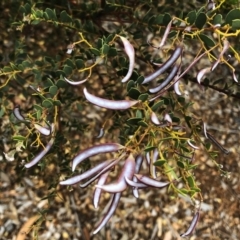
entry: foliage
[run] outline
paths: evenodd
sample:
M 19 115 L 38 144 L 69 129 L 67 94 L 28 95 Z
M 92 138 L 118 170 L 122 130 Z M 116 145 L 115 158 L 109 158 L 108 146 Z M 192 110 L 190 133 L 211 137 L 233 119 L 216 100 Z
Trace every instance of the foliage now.
M 240 18 L 240 10 L 237 5 L 238 1 L 221 1 L 204 3 L 197 6 L 190 3 L 180 3 L 176 9 L 172 0 L 164 4 L 158 1 L 64 1 L 47 3 L 31 1 L 21 1 L 13 4 L 2 1 L 2 6 L 11 10 L 9 22 L 2 23 L 11 32 L 4 41 L 14 45 L 10 53 L 2 52 L 0 65 L 1 87 L 1 104 L 0 115 L 3 122 L 9 122 L 9 126 L 4 126 L 2 138 L 11 145 L 12 152 L 5 152 L 5 160 L 9 161 L 14 157 L 16 166 L 24 174 L 26 170 L 24 165 L 37 157 L 39 161 L 37 166 L 32 167 L 31 173 L 36 175 L 53 163 L 59 165 L 58 173 L 50 184 L 55 189 L 61 179 L 72 177 L 69 161 L 78 156 L 77 151 L 108 142 L 117 142 L 123 146 L 113 155 L 124 164 L 126 157 L 140 155 L 149 157 L 149 176 L 154 178 L 159 176 L 169 182 L 168 193 L 174 196 L 180 194 L 191 197 L 198 213 L 200 207 L 198 203 L 202 201 L 201 190 L 198 183 L 202 179 L 195 179 L 194 172 L 197 166 L 194 162 L 194 152 L 200 148 L 207 153 L 222 174 L 229 175 L 221 167 L 217 160 L 219 152 L 213 150 L 211 143 L 215 144 L 224 154 L 229 153 L 206 129 L 205 119 L 196 118 L 192 112 L 192 103 L 184 96 L 183 90 L 187 88 L 190 81 L 239 99 L 238 83 L 239 75 L 237 68 L 240 62 L 239 50 Z M 81 88 L 85 88 L 95 96 L 116 101 L 124 98 L 128 103 L 133 100 L 139 101 L 125 110 L 103 110 L 95 107 L 87 99 Z M 144 79 L 165 66 L 178 47 L 182 49 L 181 56 L 160 75 L 145 84 Z M 122 83 L 121 79 L 128 73 L 130 62 L 128 46 L 133 46 L 135 51 L 134 68 L 129 81 Z M 153 94 L 150 90 L 163 83 L 173 70 L 175 65 L 177 71 L 167 84 Z M 218 76 L 213 72 L 220 64 L 228 74 L 227 78 Z M 85 161 L 74 172 L 75 176 L 91 167 Z M 206 68 L 198 70 L 197 66 L 201 59 L 205 59 Z M 80 86 L 73 82 L 85 79 Z M 102 131 L 100 138 L 96 138 L 98 131 Z M 211 79 L 207 78 L 210 73 Z

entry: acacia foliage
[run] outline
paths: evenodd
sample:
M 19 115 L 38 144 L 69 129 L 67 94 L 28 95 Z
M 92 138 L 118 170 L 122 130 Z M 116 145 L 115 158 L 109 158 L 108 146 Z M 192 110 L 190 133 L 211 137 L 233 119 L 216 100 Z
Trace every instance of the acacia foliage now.
M 84 161 L 72 174 L 70 162 L 78 156 L 78 151 L 104 142 L 119 143 L 123 147 L 114 155 L 123 165 L 128 156 L 143 156 L 150 159 L 148 176 L 154 178 L 159 176 L 169 182 L 168 193 L 174 195 L 188 195 L 194 202 L 202 201 L 201 190 L 197 183 L 201 179 L 195 179 L 194 170 L 198 167 L 194 162 L 194 151 L 206 151 L 222 175 L 228 175 L 217 162 L 218 151 L 211 147 L 214 143 L 219 151 L 228 154 L 227 150 L 208 132 L 205 120 L 194 117 L 191 107 L 194 103 L 185 98 L 184 89 L 188 88 L 189 81 L 224 93 L 235 98 L 239 98 L 238 86 L 239 72 L 237 71 L 240 61 L 238 40 L 240 31 L 240 12 L 236 1 L 224 1 L 210 2 L 196 5 L 189 3 L 181 3 L 173 9 L 174 1 L 161 2 L 157 1 L 51 1 L 51 3 L 40 3 L 32 1 L 20 1 L 12 5 L 2 0 L 2 7 L 10 12 L 10 19 L 2 23 L 1 27 L 9 30 L 9 34 L 4 33 L 5 41 L 11 45 L 9 52 L 5 51 L 1 53 L 0 73 L 1 79 L 1 105 L 0 114 L 3 122 L 11 122 L 3 127 L 3 138 L 13 149 L 5 154 L 3 159 L 7 162 L 13 159 L 16 166 L 23 175 L 27 167 L 32 167 L 33 174 L 38 174 L 37 168 L 43 171 L 51 163 L 58 164 L 58 173 L 49 184 L 55 188 L 63 178 L 68 178 L 90 168 Z M 120 110 L 113 106 L 110 111 L 96 108 L 86 98 L 86 92 L 104 99 L 135 101 L 128 109 Z M 148 76 L 162 68 L 179 47 L 181 54 L 161 75 L 155 77 L 150 81 L 144 82 Z M 134 64 L 130 79 L 120 82 L 129 71 L 131 63 L 124 40 L 134 48 Z M 220 78 L 213 73 L 221 65 L 227 74 Z M 203 69 L 197 67 L 200 59 L 205 59 L 206 65 Z M 37 157 L 38 165 L 24 165 Z M 166 80 L 173 70 L 176 65 L 176 71 L 172 79 Z M 160 90 L 151 90 L 160 85 Z M 82 81 L 80 86 L 73 82 Z

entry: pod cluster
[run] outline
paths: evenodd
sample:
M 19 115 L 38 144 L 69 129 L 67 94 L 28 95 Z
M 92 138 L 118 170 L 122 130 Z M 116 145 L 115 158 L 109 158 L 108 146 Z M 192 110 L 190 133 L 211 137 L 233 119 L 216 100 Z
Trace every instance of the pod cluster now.
M 119 202 L 123 191 L 130 187 L 134 196 L 137 198 L 139 189 L 150 187 L 161 188 L 166 187 L 171 183 L 167 181 L 163 182 L 156 180 L 156 168 L 152 169 L 152 164 L 158 157 L 158 152 L 156 148 L 153 152 L 152 160 L 148 152 L 145 156 L 141 155 L 133 156 L 133 154 L 126 153 L 124 146 L 117 143 L 106 143 L 96 145 L 83 150 L 75 156 L 72 162 L 72 171 L 75 171 L 77 166 L 88 158 L 97 154 L 113 152 L 118 152 L 118 158 L 107 160 L 100 163 L 88 170 L 78 175 L 72 177 L 60 182 L 60 185 L 70 185 L 79 184 L 79 187 L 83 188 L 96 181 L 95 190 L 93 196 L 93 204 L 95 208 L 98 208 L 100 199 L 102 192 L 107 192 L 111 194 L 111 198 L 107 211 L 99 223 L 98 223 L 93 232 L 94 235 L 105 226 L 117 208 Z M 145 176 L 139 173 L 144 159 L 146 158 L 152 177 Z M 109 173 L 119 164 L 120 160 L 123 164 L 117 177 L 114 181 L 110 181 Z

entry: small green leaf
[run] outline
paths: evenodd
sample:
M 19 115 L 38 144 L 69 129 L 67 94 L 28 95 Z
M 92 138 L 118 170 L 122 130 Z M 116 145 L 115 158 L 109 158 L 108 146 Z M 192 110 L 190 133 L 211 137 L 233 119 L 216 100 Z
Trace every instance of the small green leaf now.
M 184 163 L 181 161 L 177 161 L 178 168 L 179 167 L 183 169 L 185 168 L 185 167 Z
M 116 48 L 112 47 L 110 47 L 108 51 L 108 57 L 113 57 L 117 56 L 118 53 L 117 52 Z
M 144 150 L 145 152 L 149 152 L 157 148 L 154 146 L 147 146 Z
M 4 115 L 5 111 L 2 107 L 0 110 L 0 118 Z
M 75 62 L 76 65 L 78 69 L 84 68 L 85 66 L 84 61 L 81 59 L 77 59 Z
M 127 120 L 127 124 L 131 125 L 135 125 L 139 123 L 138 122 L 142 120 L 142 118 L 131 118 Z
M 140 92 L 137 88 L 131 88 L 129 92 L 128 93 L 129 96 L 133 99 L 137 100 L 141 93 Z
M 31 5 L 28 3 L 27 2 L 24 6 L 24 7 L 26 10 L 25 15 L 26 13 L 26 15 L 31 13 Z
M 240 18 L 240 9 L 234 9 L 230 10 L 225 19 L 225 23 L 230 25 L 231 27 L 232 25 L 232 21 Z
M 235 30 L 239 30 L 240 28 L 240 19 L 236 19 L 232 21 L 232 28 Z M 240 17 L 240 16 L 239 15 L 239 17 Z
M 60 13 L 60 18 L 62 22 L 68 23 L 72 22 L 72 18 L 68 15 L 66 11 L 65 10 Z
M 72 68 L 70 66 L 66 65 L 65 65 L 63 69 L 63 73 L 64 72 L 66 76 L 71 74 L 72 72 Z
M 55 96 L 56 95 L 58 91 L 58 88 L 55 84 L 53 87 L 52 85 L 49 89 L 50 94 L 53 96 Z
M 155 21 L 154 23 L 157 24 L 161 25 L 163 22 L 163 14 L 160 14 L 156 16 Z
M 49 8 L 46 8 L 45 12 L 46 12 L 49 18 L 50 19 L 56 21 L 54 20 L 58 20 L 57 19 L 55 11 Z
M 68 83 L 62 79 L 59 79 L 56 84 L 57 87 L 60 88 L 64 88 L 68 86 Z
M 105 55 L 107 55 L 109 51 L 110 47 L 108 46 L 110 45 L 104 44 L 102 48 L 102 53 Z
M 42 106 L 46 108 L 51 108 L 53 105 L 52 99 L 45 99 L 44 101 L 43 99 Z
M 32 21 L 31 22 L 32 25 L 36 25 L 40 23 L 40 20 L 36 20 L 36 19 Z
M 161 167 L 162 166 L 166 163 L 166 160 L 162 159 L 157 160 L 156 163 L 155 161 L 153 165 Z
M 146 93 L 142 94 L 138 97 L 138 100 L 142 100 L 140 101 L 145 102 L 148 98 L 149 95 Z
M 202 29 L 204 25 L 205 25 L 207 21 L 207 17 L 205 13 L 201 12 L 197 17 L 195 22 L 195 26 L 199 29 Z
M 56 106 L 61 106 L 61 104 L 62 104 L 60 100 L 56 100 L 52 103 Z
M 26 140 L 26 137 L 19 135 L 15 135 L 11 138 L 14 140 L 18 141 L 22 141 Z
M 194 11 L 192 11 L 188 13 L 186 19 L 187 17 L 187 21 L 190 25 L 194 24 L 195 21 L 197 16 L 195 9 Z
M 130 91 L 131 88 L 135 87 L 135 84 L 133 80 L 129 80 L 131 81 L 128 81 L 127 86 L 127 91 Z
M 171 15 L 169 13 L 165 13 L 163 18 L 163 22 L 162 23 L 167 26 L 168 24 L 172 19 Z
M 204 42 L 204 44 L 207 48 L 211 48 L 211 47 L 215 46 L 215 42 L 210 38 L 206 35 L 202 34 L 199 35 L 200 39 Z
M 95 48 L 92 48 L 88 50 L 96 56 L 100 56 L 101 54 L 99 50 Z
M 42 111 L 42 107 L 39 105 L 35 104 L 34 106 L 34 110 L 35 109 L 39 111 Z
M 164 100 L 161 100 L 157 102 L 150 108 L 154 111 L 157 111 L 158 108 L 164 104 Z
M 195 186 L 195 182 L 192 176 L 188 176 L 187 178 L 186 176 L 186 179 L 190 188 L 193 188 Z
M 138 125 L 145 127 L 148 127 L 148 124 L 144 121 L 140 121 L 139 120 Z
M 139 84 L 141 84 L 144 80 L 144 76 L 139 76 L 137 80 L 135 81 Z
M 64 65 L 67 65 L 73 69 L 75 68 L 75 66 L 71 59 L 67 58 L 69 59 L 66 59 L 64 63 L 66 64 Z
M 220 14 L 216 14 L 218 15 L 215 15 L 213 19 L 213 23 L 214 25 L 218 24 L 222 24 L 222 15 Z

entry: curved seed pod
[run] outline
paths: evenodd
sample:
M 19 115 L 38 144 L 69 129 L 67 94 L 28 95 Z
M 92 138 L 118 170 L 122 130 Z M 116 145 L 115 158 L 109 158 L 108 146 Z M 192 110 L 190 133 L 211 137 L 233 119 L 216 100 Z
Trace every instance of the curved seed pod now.
M 98 208 L 98 204 L 101 196 L 102 191 L 103 190 L 99 188 L 95 188 L 93 196 L 93 204 L 95 208 Z M 99 180 L 97 184 L 100 185 L 104 185 L 107 179 L 109 172 L 108 170 L 107 172 L 106 172 L 100 176 Z
M 199 71 L 197 75 L 197 80 L 200 85 L 201 83 L 201 79 L 202 81 L 203 76 L 211 71 L 211 67 L 206 67 L 208 68 L 205 68 Z
M 143 159 L 143 155 L 139 154 L 141 155 L 138 155 L 135 159 L 135 172 L 134 172 L 135 174 L 139 173 L 140 169 L 142 165 Z M 138 190 L 137 188 L 133 188 L 133 193 L 134 197 L 138 198 L 139 197 Z M 137 182 L 137 179 L 134 175 L 133 178 L 133 182 Z M 129 180 L 131 181 L 130 178 Z
M 88 170 L 81 174 L 70 178 L 66 180 L 60 182 L 60 185 L 72 185 L 77 183 L 83 180 L 92 176 L 105 168 L 111 163 L 116 160 L 108 160 L 106 161 L 105 161 Z
M 149 186 L 147 185 L 146 184 L 133 181 L 126 177 L 125 178 L 125 179 L 128 185 L 135 188 L 144 188 Z
M 103 174 L 115 166 L 120 160 L 120 157 L 119 159 L 113 160 L 113 161 L 108 164 L 110 165 L 108 165 L 98 173 L 90 178 L 87 182 L 84 183 L 79 185 L 81 188 L 84 188 L 88 186 Z
M 126 189 L 127 185 L 125 178 L 126 177 L 130 179 L 132 179 L 134 174 L 135 166 L 135 160 L 132 155 L 131 153 L 125 162 L 123 168 L 121 172 L 116 183 L 114 183 L 106 185 L 96 185 L 97 188 L 100 188 L 107 192 L 111 193 L 115 193 L 124 191 Z
M 210 140 L 224 153 L 227 155 L 228 153 L 229 155 L 229 150 L 225 149 L 212 135 L 207 132 L 207 135 Z
M 175 82 L 174 86 L 174 90 L 176 94 L 180 96 L 181 94 L 179 87 L 180 81 L 176 81 L 178 82 Z
M 187 142 L 189 145 L 190 146 L 194 149 L 198 150 L 200 148 L 192 144 L 190 140 L 187 140 Z
M 159 156 L 158 150 L 156 147 L 153 151 L 153 153 L 152 162 L 150 166 L 150 170 L 151 174 L 154 179 L 157 177 L 156 174 L 156 166 L 154 164 L 157 160 Z
M 176 66 L 175 64 L 172 70 L 165 80 L 158 86 L 154 88 L 149 89 L 149 92 L 152 93 L 156 93 L 160 91 L 170 83 L 176 75 L 178 71 L 179 67 L 180 66 L 176 64 Z
M 86 79 L 79 81 L 75 82 L 70 80 L 65 77 L 64 76 L 65 82 L 66 80 L 69 84 L 74 85 L 79 85 L 87 81 L 88 80 L 88 76 Z
M 103 153 L 114 152 L 119 150 L 125 147 L 121 145 L 116 143 L 105 143 L 107 144 L 102 144 L 96 145 L 92 147 L 86 149 L 79 152 L 77 156 L 73 159 L 72 170 L 73 171 L 74 171 L 77 165 L 87 158 L 98 154 Z
M 162 39 L 160 45 L 159 43 L 159 48 L 162 48 L 164 45 L 166 41 L 168 35 L 171 29 L 172 24 L 173 20 L 171 20 L 168 24 L 165 31 Z
M 99 132 L 98 136 L 94 137 L 99 139 L 102 138 L 104 135 L 104 129 L 102 127 Z
M 205 137 L 208 139 L 207 130 L 207 125 L 204 121 L 203 124 L 203 129 Z
M 54 140 L 52 137 L 51 139 L 43 150 L 28 163 L 26 164 L 25 165 L 26 168 L 29 168 L 35 165 L 36 164 L 48 153 L 52 146 L 54 142 Z
M 23 114 L 22 116 L 20 112 L 20 108 L 21 107 L 17 106 L 15 108 L 14 106 L 13 112 L 14 116 L 20 121 L 26 121 L 24 117 L 23 118 Z
M 235 71 L 232 71 L 232 74 L 234 81 L 238 83 L 238 80 L 235 74 Z
M 217 66 L 221 60 L 222 57 L 225 52 L 229 49 L 229 45 L 230 45 L 227 39 L 224 39 L 223 42 L 223 48 L 220 54 L 219 55 L 217 60 L 213 65 L 211 69 L 211 71 L 215 71 L 214 70 Z
M 156 112 L 152 112 L 151 115 L 151 119 L 152 123 L 156 125 L 160 125 L 161 124 L 156 114 L 154 113 Z
M 179 236 L 184 237 L 191 235 L 194 230 L 195 229 L 200 216 L 200 215 L 199 211 L 197 211 L 193 218 L 189 227 L 187 231 Z
M 146 176 L 138 174 L 134 174 L 140 182 L 141 182 L 149 186 L 158 188 L 162 188 L 167 186 L 171 183 L 169 182 L 161 182 Z
M 144 84 L 145 84 L 153 80 L 163 73 L 170 67 L 175 63 L 180 56 L 182 52 L 183 49 L 182 46 L 178 46 L 174 51 L 172 55 L 169 58 L 158 70 L 146 77 L 145 78 L 143 82 L 141 83 Z
M 151 162 L 150 157 L 150 152 L 147 152 L 146 155 L 146 159 L 148 164 L 150 165 Z
M 113 194 L 113 197 L 111 201 L 111 204 L 107 212 L 96 228 L 93 232 L 93 234 L 95 234 L 99 232 L 107 223 L 111 217 L 114 213 L 116 209 L 118 204 L 121 197 L 121 193 L 122 192 Z
M 52 133 L 52 130 L 48 128 L 42 126 L 38 124 L 34 124 L 35 129 L 37 130 L 42 134 L 48 136 Z
M 138 103 L 138 101 L 123 100 L 119 100 L 119 101 L 105 99 L 97 97 L 89 93 L 85 87 L 84 89 L 84 94 L 87 100 L 92 103 L 100 107 L 106 108 L 107 109 L 120 110 L 124 110 L 130 108 L 134 105 Z
M 127 82 L 130 78 L 132 74 L 134 68 L 135 60 L 135 52 L 134 48 L 130 42 L 124 37 L 120 36 L 121 39 L 124 45 L 124 47 L 125 51 L 128 56 L 129 60 L 129 64 L 128 73 L 126 75 L 122 80 L 122 82 Z
M 170 123 L 171 125 L 172 123 L 172 118 L 171 117 L 167 112 L 164 117 L 164 120 Z

